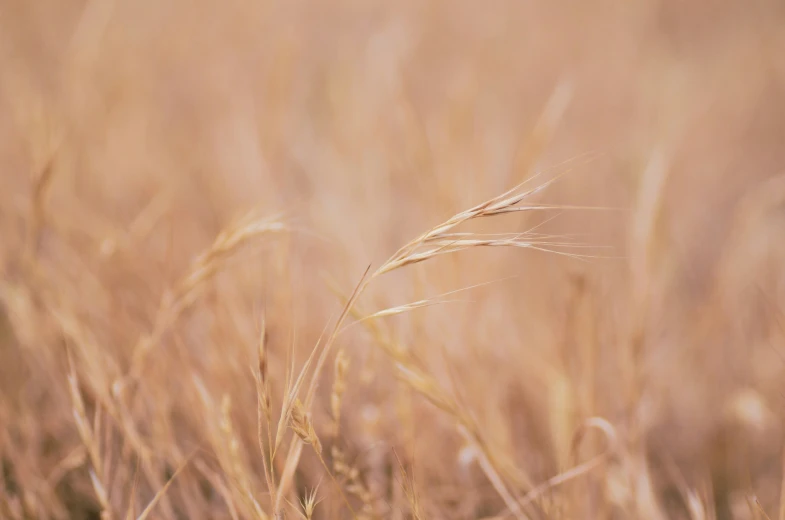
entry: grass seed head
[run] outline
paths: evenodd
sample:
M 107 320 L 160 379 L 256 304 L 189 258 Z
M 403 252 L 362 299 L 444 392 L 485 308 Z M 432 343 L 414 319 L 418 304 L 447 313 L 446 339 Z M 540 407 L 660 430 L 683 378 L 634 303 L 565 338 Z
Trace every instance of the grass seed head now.
M 290 423 L 290 427 L 299 438 L 304 442 L 312 446 L 317 453 L 322 453 L 322 445 L 316 433 L 311 420 L 305 409 L 303 403 L 298 399 L 296 399 L 292 409 Z

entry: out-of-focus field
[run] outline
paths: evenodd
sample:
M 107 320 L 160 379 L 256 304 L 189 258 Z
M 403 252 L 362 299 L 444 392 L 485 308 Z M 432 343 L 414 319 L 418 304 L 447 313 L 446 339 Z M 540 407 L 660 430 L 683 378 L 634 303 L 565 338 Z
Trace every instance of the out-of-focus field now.
M 0 2 L 0 519 L 386 518 L 783 519 L 783 428 L 785 388 L 785 8 L 781 1 L 409 1 L 34 1 Z M 528 180 L 522 191 L 555 181 L 522 201 L 498 199 L 452 229 L 435 226 Z

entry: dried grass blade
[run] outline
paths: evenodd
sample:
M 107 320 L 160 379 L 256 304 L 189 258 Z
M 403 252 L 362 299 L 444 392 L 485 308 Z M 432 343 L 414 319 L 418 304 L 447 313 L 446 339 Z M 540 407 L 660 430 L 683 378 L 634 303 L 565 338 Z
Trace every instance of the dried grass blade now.
M 165 494 L 170 486 L 181 472 L 188 464 L 193 455 L 192 454 L 179 466 L 172 476 L 156 494 L 147 506 L 137 518 L 137 520 L 145 520 L 152 511 L 153 509 Z

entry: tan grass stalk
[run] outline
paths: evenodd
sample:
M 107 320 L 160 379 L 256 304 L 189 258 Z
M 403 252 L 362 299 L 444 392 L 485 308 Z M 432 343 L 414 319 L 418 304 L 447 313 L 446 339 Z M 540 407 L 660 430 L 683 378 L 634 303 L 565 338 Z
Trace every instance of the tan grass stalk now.
M 593 417 L 586 420 L 580 428 L 574 435 L 572 442 L 572 455 L 577 456 L 579 447 L 587 432 L 591 429 L 597 429 L 605 435 L 607 445 L 605 451 L 593 457 L 589 461 L 579 464 L 568 470 L 547 480 L 530 491 L 519 502 L 524 507 L 533 502 L 550 490 L 586 474 L 601 466 L 611 457 L 620 453 L 621 448 L 616 430 L 606 419 L 599 417 Z
M 229 514 L 232 520 L 240 520 L 240 517 L 238 513 L 230 490 L 224 482 L 222 475 L 208 467 L 203 461 L 196 459 L 193 464 L 201 474 L 219 494 L 223 500 L 227 508 Z
M 363 480 L 358 469 L 350 465 L 347 461 L 344 451 L 338 445 L 333 445 L 331 449 L 332 466 L 332 470 L 345 488 L 348 493 L 355 497 L 363 504 L 361 512 L 362 518 L 373 513 L 373 495 Z
M 132 415 L 124 399 L 124 387 L 117 380 L 110 389 L 98 361 L 105 358 L 95 339 L 68 307 L 58 302 L 49 302 L 50 312 L 56 323 L 70 343 L 79 347 L 80 361 L 88 364 L 87 373 L 91 376 L 86 383 L 91 389 L 100 409 L 107 413 L 122 430 L 124 434 L 124 439 L 139 457 L 142 463 L 142 469 L 149 483 L 156 488 L 160 488 L 164 485 L 157 471 L 151 464 L 151 451 L 140 434 Z M 164 496 L 162 506 L 169 517 L 173 515 L 168 499 Z M 70 363 L 74 362 L 70 348 L 67 351 Z M 105 361 L 104 366 L 111 365 L 111 361 Z M 106 474 L 106 467 L 103 472 L 98 474 Z M 96 433 L 91 433 L 94 439 Z M 74 371 L 71 375 L 76 378 Z M 108 493 L 109 489 L 103 490 Z
M 502 478 L 500 473 L 510 474 L 501 469 L 500 457 L 494 455 L 489 445 L 482 440 L 482 436 L 477 425 L 468 413 L 445 391 L 431 375 L 416 366 L 416 362 L 404 350 L 388 340 L 383 338 L 380 327 L 373 322 L 365 322 L 376 338 L 378 344 L 397 361 L 396 365 L 398 377 L 412 389 L 455 420 L 459 431 L 470 445 L 474 447 L 480 455 L 478 458 L 481 468 L 504 501 L 509 510 L 518 518 L 528 518 L 519 506 L 517 501 Z M 531 487 L 531 480 L 525 476 L 526 487 Z
M 27 246 L 26 256 L 29 261 L 34 262 L 37 260 L 37 254 L 41 233 L 46 223 L 46 195 L 54 177 L 54 163 L 57 152 L 57 147 L 48 152 L 39 173 L 33 184 L 33 191 L 30 215 L 28 221 L 27 238 L 26 242 Z
M 80 390 L 78 380 L 71 355 L 69 350 L 67 354 L 69 367 L 68 382 L 72 405 L 73 416 L 79 435 L 86 449 L 92 467 L 88 470 L 92 485 L 102 510 L 101 514 L 102 520 L 111 520 L 113 515 L 105 485 L 105 477 L 103 473 L 103 464 L 100 448 L 93 428 L 90 424 Z
M 151 332 L 140 338 L 134 347 L 129 377 L 133 381 L 137 380 L 141 374 L 148 355 L 165 333 L 196 300 L 207 281 L 211 279 L 221 267 L 222 263 L 235 251 L 252 240 L 264 235 L 284 232 L 289 229 L 276 217 L 259 218 L 255 213 L 249 213 L 218 235 L 211 246 L 194 260 L 188 271 L 173 288 L 165 293 L 160 302 Z
M 189 459 L 179 466 L 172 476 L 160 490 L 158 490 L 153 498 L 142 512 L 137 518 L 137 520 L 145 520 L 150 514 L 156 505 L 165 494 L 170 486 L 181 472 L 186 466 L 191 457 L 187 457 Z
M 341 497 L 354 518 L 358 518 L 348 499 L 345 495 L 341 486 L 327 465 L 322 454 L 322 445 L 316 433 L 312 422 L 301 401 L 297 399 L 292 410 L 290 427 L 303 443 L 311 446 L 320 462 L 334 483 Z
M 690 488 L 682 473 L 673 459 L 664 450 L 660 450 L 661 452 L 660 456 L 663 461 L 667 473 L 679 492 L 692 520 L 707 520 L 707 516 L 706 509 L 699 495 L 695 490 Z
M 272 436 L 272 405 L 268 370 L 269 366 L 268 352 L 266 340 L 266 320 L 262 318 L 258 352 L 258 364 L 256 372 L 252 371 L 256 383 L 257 403 L 257 434 L 258 444 L 263 465 L 263 469 L 268 490 L 273 496 L 275 492 L 274 458 Z M 265 450 L 263 429 L 267 434 L 267 450 Z
M 468 234 L 457 236 L 452 233 L 454 228 L 473 219 L 483 218 L 519 210 L 522 202 L 549 187 L 556 179 L 546 181 L 532 188 L 525 188 L 532 178 L 500 195 L 453 216 L 403 246 L 368 277 L 368 268 L 346 302 L 327 339 L 323 344 L 309 381 L 303 406 L 306 415 L 312 406 L 318 381 L 328 355 L 342 329 L 346 317 L 354 312 L 355 303 L 373 281 L 386 273 L 442 255 L 477 247 L 519 247 L 559 253 L 577 257 L 581 255 L 559 250 L 563 243 L 544 240 L 535 235 L 529 236 L 523 233 L 500 238 L 492 238 Z M 481 440 L 478 429 L 468 415 L 461 412 L 454 401 L 444 394 L 431 378 L 405 362 L 399 364 L 399 368 L 409 384 L 443 410 L 458 419 L 458 423 L 471 441 L 479 445 L 483 458 L 483 468 L 496 489 L 519 519 L 526 518 L 496 470 L 498 459 L 489 455 L 488 449 Z M 554 95 L 543 116 L 549 124 L 554 124 L 563 111 L 566 101 L 565 92 L 559 90 Z M 300 386 L 309 368 L 314 354 L 321 347 L 319 342 L 301 371 L 285 403 L 281 420 L 285 421 L 289 414 L 287 409 L 295 401 Z M 285 467 L 292 470 L 297 465 L 300 453 L 297 443 L 293 443 L 287 455 Z M 276 492 L 276 511 L 289 482 L 282 480 Z M 297 434 L 302 438 L 310 438 L 309 431 L 302 430 Z
M 631 274 L 633 305 L 626 356 L 626 365 L 622 372 L 628 376 L 627 391 L 631 410 L 635 410 L 640 400 L 642 381 L 641 359 L 646 330 L 645 320 L 650 310 L 652 299 L 651 291 L 657 272 L 656 258 L 658 241 L 657 229 L 668 170 L 667 157 L 661 152 L 657 151 L 652 156 L 643 174 L 638 193 L 638 199 L 631 231 Z M 638 433 L 633 432 L 633 437 L 637 437 Z
M 783 451 L 781 462 L 781 468 L 782 474 L 780 488 L 780 501 L 778 515 L 778 520 L 785 520 L 785 451 Z
M 340 433 L 341 408 L 344 394 L 346 387 L 346 380 L 349 364 L 349 358 L 344 349 L 340 349 L 336 355 L 334 363 L 334 380 L 330 400 L 331 411 L 333 422 L 333 430 L 332 434 L 334 439 L 337 439 Z
M 768 520 L 772 520 L 769 516 L 765 511 L 761 505 L 758 499 L 755 495 L 752 494 L 748 495 L 744 495 L 750 509 L 751 515 L 752 513 L 753 520 L 759 520 L 763 519 Z
M 415 480 L 413 475 L 409 475 L 403 463 L 395 450 L 392 450 L 398 463 L 399 469 L 401 476 L 401 486 L 405 496 L 409 504 L 412 516 L 416 520 L 422 520 L 423 516 L 419 499 L 416 488 Z
M 128 500 L 128 505 L 125 516 L 127 520 L 133 520 L 136 516 L 136 497 L 138 486 L 139 478 L 138 463 L 134 469 L 134 477 L 131 486 L 130 494 Z

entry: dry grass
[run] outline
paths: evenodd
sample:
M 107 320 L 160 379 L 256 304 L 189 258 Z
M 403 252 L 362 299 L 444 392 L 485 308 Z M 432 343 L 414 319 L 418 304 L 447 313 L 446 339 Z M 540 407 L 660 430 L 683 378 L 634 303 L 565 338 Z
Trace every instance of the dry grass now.
M 785 302 L 784 243 L 785 13 L 778 2 L 500 2 L 490 9 L 471 2 L 228 2 L 41 2 L 0 2 L 0 391 L 0 518 L 453 519 L 784 519 Z

